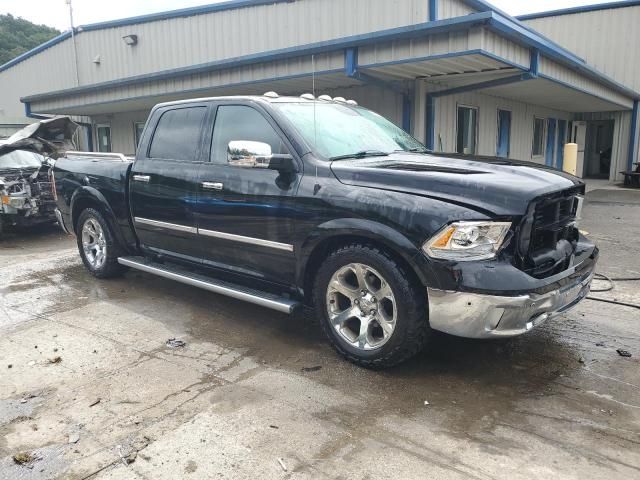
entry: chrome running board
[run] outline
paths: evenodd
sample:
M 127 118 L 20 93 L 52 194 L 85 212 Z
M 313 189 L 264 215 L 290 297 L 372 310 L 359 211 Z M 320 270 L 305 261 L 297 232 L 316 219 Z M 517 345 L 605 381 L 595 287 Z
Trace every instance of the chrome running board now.
M 132 257 L 119 257 L 118 261 L 121 265 L 206 290 L 284 313 L 290 314 L 301 304 L 297 301 L 240 286 L 227 282 L 214 279 L 183 269 L 178 266 L 156 263 L 139 255 Z

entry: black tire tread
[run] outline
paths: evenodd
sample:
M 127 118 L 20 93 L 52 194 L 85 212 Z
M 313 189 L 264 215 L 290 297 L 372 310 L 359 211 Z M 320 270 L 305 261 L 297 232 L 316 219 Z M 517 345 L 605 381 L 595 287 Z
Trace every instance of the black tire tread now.
M 426 293 L 421 293 L 413 272 L 408 272 L 404 266 L 400 264 L 385 250 L 365 243 L 353 243 L 341 247 L 330 253 L 317 273 L 313 292 L 314 308 L 324 333 L 334 348 L 344 357 L 351 362 L 367 369 L 378 370 L 394 367 L 413 357 L 423 350 L 432 335 L 428 320 L 428 310 Z M 351 255 L 355 252 L 362 253 L 381 260 L 400 273 L 395 280 L 399 285 L 400 293 L 396 292 L 396 297 L 403 299 L 403 304 L 408 306 L 408 324 L 404 340 L 382 356 L 371 360 L 358 357 L 343 348 L 339 341 L 335 341 L 326 317 L 325 299 L 325 285 L 319 285 L 319 279 L 323 277 L 322 271 L 332 258 Z

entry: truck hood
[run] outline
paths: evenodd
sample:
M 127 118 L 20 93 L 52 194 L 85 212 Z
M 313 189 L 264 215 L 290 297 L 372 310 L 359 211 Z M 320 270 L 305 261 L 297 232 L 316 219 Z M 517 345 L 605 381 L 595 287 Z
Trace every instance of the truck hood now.
M 543 195 L 583 185 L 579 179 L 563 172 L 533 163 L 490 158 L 480 158 L 462 159 L 451 156 L 407 153 L 395 153 L 385 157 L 334 161 L 330 167 L 340 182 L 349 185 L 396 191 L 429 197 L 462 205 L 497 216 L 524 215 L 531 201 Z
M 68 117 L 59 117 L 40 121 L 30 125 L 17 132 L 8 139 L 0 141 L 0 155 L 16 150 L 24 150 L 34 152 L 55 159 L 64 156 L 65 152 L 76 149 L 73 142 L 73 138 L 78 126 Z

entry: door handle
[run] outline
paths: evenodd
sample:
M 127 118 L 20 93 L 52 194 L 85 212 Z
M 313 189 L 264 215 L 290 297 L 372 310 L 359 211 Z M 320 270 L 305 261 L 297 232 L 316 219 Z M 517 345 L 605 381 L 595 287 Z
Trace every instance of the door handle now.
M 133 175 L 133 179 L 134 181 L 148 183 L 150 180 L 150 176 L 146 175 Z
M 208 190 L 222 191 L 224 187 L 224 183 L 208 182 L 204 182 L 201 184 L 203 189 Z

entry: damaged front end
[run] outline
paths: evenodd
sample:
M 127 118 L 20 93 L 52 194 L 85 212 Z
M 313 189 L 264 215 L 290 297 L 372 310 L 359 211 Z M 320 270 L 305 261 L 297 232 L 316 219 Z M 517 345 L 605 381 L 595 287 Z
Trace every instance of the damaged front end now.
M 73 149 L 73 139 L 77 126 L 67 117 L 42 121 L 29 126 L 15 134 L 7 140 L 0 141 L 0 234 L 3 226 L 9 225 L 28 226 L 44 223 L 52 223 L 56 221 L 55 210 L 56 206 L 54 185 L 51 168 L 56 158 L 63 156 L 66 151 Z

